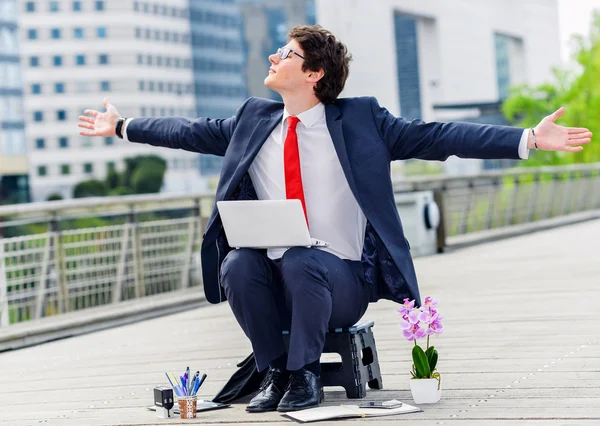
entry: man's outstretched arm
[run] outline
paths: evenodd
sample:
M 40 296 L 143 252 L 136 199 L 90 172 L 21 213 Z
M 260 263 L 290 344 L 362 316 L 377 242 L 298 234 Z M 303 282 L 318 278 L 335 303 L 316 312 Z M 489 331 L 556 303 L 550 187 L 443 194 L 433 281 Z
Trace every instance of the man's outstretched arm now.
M 583 150 L 583 145 L 590 142 L 592 134 L 586 128 L 571 128 L 558 125 L 554 122 L 564 113 L 563 107 L 545 118 L 532 130 L 505 126 L 485 125 L 458 122 L 442 123 L 435 122 L 427 123 L 420 120 L 407 120 L 395 117 L 379 105 L 373 97 L 372 104 L 372 111 L 379 133 L 388 146 L 392 160 L 416 158 L 426 160 L 444 160 L 453 155 L 463 158 L 498 159 L 512 159 L 527 158 L 528 150 L 536 148 L 541 150 L 575 152 Z
M 239 118 L 248 100 L 240 108 L 235 116 L 225 119 L 218 119 L 200 118 L 193 120 L 173 117 L 163 118 L 144 118 L 128 119 L 123 126 L 122 134 L 124 139 L 133 142 L 146 143 L 152 145 L 222 156 L 224 155 Z M 115 107 L 105 97 L 104 104 L 106 111 L 85 110 L 84 115 L 79 117 L 78 127 L 86 130 L 79 131 L 81 136 L 115 136 L 117 123 L 121 116 Z

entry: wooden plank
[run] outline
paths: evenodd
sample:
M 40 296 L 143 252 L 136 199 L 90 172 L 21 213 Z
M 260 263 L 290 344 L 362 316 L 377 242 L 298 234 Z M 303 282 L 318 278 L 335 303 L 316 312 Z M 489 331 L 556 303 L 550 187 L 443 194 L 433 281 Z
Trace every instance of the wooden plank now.
M 600 312 L 595 305 L 600 298 L 600 263 L 596 261 L 600 246 L 600 220 L 415 260 L 423 296 L 432 295 L 441 299 L 439 308 L 444 318 L 445 333 L 431 340 L 440 353 L 439 368 L 442 374 L 443 392 L 441 403 L 422 406 L 424 412 L 388 418 L 370 419 L 370 424 L 390 425 L 402 419 L 418 425 L 448 424 L 461 425 L 543 425 L 600 425 L 600 334 L 597 330 Z M 164 370 L 182 371 L 186 366 L 208 372 L 209 377 L 199 396 L 209 399 L 219 390 L 235 369 L 235 364 L 250 352 L 250 346 L 225 303 L 11 352 L 0 353 L 0 419 L 12 425 L 47 423 L 59 425 L 146 425 L 195 423 L 177 419 L 161 420 L 142 407 L 152 402 L 152 387 L 165 384 Z M 398 327 L 397 305 L 386 300 L 371 305 L 365 317 L 375 320 L 375 334 L 385 390 L 368 392 L 369 399 L 400 399 L 412 404 L 409 387 L 410 343 L 403 340 Z M 249 422 L 258 425 L 283 425 L 291 422 L 277 413 L 250 415 L 244 411 L 247 398 L 230 409 L 203 413 L 195 422 L 220 425 Z M 326 404 L 349 403 L 342 388 L 326 388 Z

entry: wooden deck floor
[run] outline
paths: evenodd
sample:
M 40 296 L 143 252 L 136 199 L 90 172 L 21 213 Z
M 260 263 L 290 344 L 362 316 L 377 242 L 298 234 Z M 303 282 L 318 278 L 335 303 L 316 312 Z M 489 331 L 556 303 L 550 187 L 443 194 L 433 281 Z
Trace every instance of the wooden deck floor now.
M 423 412 L 399 416 L 345 421 L 392 425 L 397 422 L 419 425 L 600 425 L 600 220 L 473 247 L 442 255 L 417 259 L 416 264 L 423 296 L 432 295 L 441 299 L 439 309 L 444 317 L 445 333 L 435 339 L 444 388 L 440 404 L 421 406 Z M 196 420 L 160 419 L 142 407 L 152 402 L 152 387 L 165 383 L 165 370 L 182 371 L 186 366 L 208 372 L 208 380 L 199 393 L 208 400 L 221 387 L 250 348 L 226 303 L 11 352 L 0 354 L 0 425 L 158 425 L 192 423 L 217 424 L 247 423 L 277 425 L 291 422 L 277 413 L 246 414 L 243 402 L 228 409 L 202 413 Z M 383 375 L 384 391 L 370 391 L 368 399 L 399 399 L 412 404 L 409 388 L 410 344 L 401 338 L 395 304 L 383 301 L 371 306 L 365 317 L 375 321 L 374 329 Z M 326 388 L 326 404 L 338 404 L 345 401 L 344 393 L 335 388 Z

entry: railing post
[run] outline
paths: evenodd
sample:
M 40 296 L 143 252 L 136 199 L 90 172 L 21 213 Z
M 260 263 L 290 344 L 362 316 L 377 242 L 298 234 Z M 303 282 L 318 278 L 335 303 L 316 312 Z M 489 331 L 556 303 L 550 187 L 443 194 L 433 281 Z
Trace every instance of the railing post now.
M 570 194 L 571 196 L 571 191 L 573 174 L 572 173 L 568 173 L 568 178 L 566 183 L 566 187 L 564 191 L 564 196 L 563 200 L 562 207 L 559 214 L 561 216 L 565 215 L 568 211 L 569 203 L 571 199 Z
M 581 182 L 579 186 L 580 187 L 578 204 L 576 208 L 577 211 L 583 211 L 587 210 L 586 208 L 587 200 L 590 198 L 587 193 L 588 187 L 590 187 L 591 179 L 591 173 L 588 171 L 581 171 Z
M 66 269 L 64 252 L 63 248 L 62 233 L 56 216 L 54 216 L 50 223 L 50 229 L 54 239 L 54 256 L 57 280 L 58 280 L 59 308 L 61 313 L 69 312 L 71 309 L 66 278 Z
M 445 221 L 446 219 L 444 193 L 445 195 L 445 186 L 440 189 L 436 189 L 433 193 L 434 197 L 434 201 L 437 205 L 439 209 L 440 216 L 440 220 L 439 225 L 436 231 L 437 235 L 437 253 L 443 253 L 445 249 L 446 243 L 446 225 Z
M 546 208 L 542 218 L 546 219 L 551 218 L 553 205 L 554 197 L 552 196 L 557 186 L 557 183 L 558 177 L 556 173 L 552 173 L 551 177 L 549 194 L 548 200 L 546 204 Z
M 5 263 L 4 242 L 0 237 L 0 328 L 4 327 L 8 327 L 10 323 L 9 310 L 7 290 L 8 283 L 7 282 L 7 276 Z
M 591 209 L 595 209 L 600 208 L 600 171 L 597 171 L 597 184 L 595 185 L 591 185 L 591 188 L 595 189 L 596 191 L 592 201 L 592 205 Z
M 48 275 L 50 267 L 50 261 L 53 237 L 53 232 L 47 232 L 40 274 L 37 287 L 35 305 L 35 309 L 33 317 L 34 319 L 38 319 L 42 318 L 44 311 L 44 306 L 46 298 L 46 292 Z
M 133 252 L 134 276 L 135 294 L 136 298 L 144 297 L 146 292 L 145 289 L 144 274 L 141 242 L 139 226 L 135 212 L 132 207 L 128 220 L 132 227 L 133 238 L 132 236 Z
M 498 192 L 498 179 L 493 179 L 491 185 L 489 185 L 490 191 L 489 189 L 488 205 L 483 225 L 483 230 L 487 230 L 491 229 L 493 215 L 494 213 L 495 202 Z
M 469 214 L 472 208 L 473 199 L 475 198 L 474 195 L 475 190 L 473 181 L 469 180 L 467 188 L 468 194 L 466 202 L 464 204 L 463 213 L 461 217 L 461 221 L 459 225 L 458 232 L 458 236 L 466 233 Z
M 513 222 L 515 205 L 516 205 L 517 196 L 519 188 L 519 180 L 516 174 L 513 178 L 513 186 L 514 188 L 510 195 L 505 218 L 505 226 L 510 226 Z
M 129 213 L 127 221 L 123 226 L 121 241 L 121 250 L 117 267 L 117 274 L 115 284 L 112 290 L 112 303 L 114 304 L 121 301 L 123 289 L 123 285 L 126 269 L 127 259 L 127 255 L 129 251 L 129 243 L 131 238 L 130 235 L 132 231 L 132 226 L 131 219 L 134 213 Z
M 534 217 L 537 195 L 539 191 L 540 183 L 539 174 L 534 172 L 534 178 L 532 182 L 533 187 L 531 196 L 529 200 L 528 212 L 527 217 L 527 222 L 532 222 Z
M 192 210 L 192 215 L 189 219 L 189 224 L 192 229 L 186 246 L 185 253 L 184 264 L 182 269 L 181 282 L 180 288 L 183 289 L 189 287 L 190 279 L 190 268 L 193 250 L 200 227 L 200 200 L 196 199 L 194 202 L 194 206 Z

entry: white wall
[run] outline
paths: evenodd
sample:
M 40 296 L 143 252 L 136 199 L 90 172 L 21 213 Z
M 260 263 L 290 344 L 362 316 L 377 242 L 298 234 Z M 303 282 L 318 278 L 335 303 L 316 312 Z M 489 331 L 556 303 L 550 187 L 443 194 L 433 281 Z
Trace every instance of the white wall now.
M 418 29 L 421 81 L 422 111 L 425 120 L 435 119 L 431 107 L 432 103 L 458 103 L 494 101 L 498 99 L 494 42 L 494 33 L 498 32 L 522 38 L 525 63 L 525 81 L 535 85 L 551 78 L 551 68 L 560 64 L 560 49 L 556 0 L 457 0 L 449 1 L 427 0 L 317 0 L 317 21 L 346 43 L 354 58 L 349 79 L 342 96 L 374 96 L 395 115 L 400 113 L 398 89 L 393 15 L 396 10 L 426 19 L 420 21 Z M 434 88 L 431 81 L 438 82 Z

